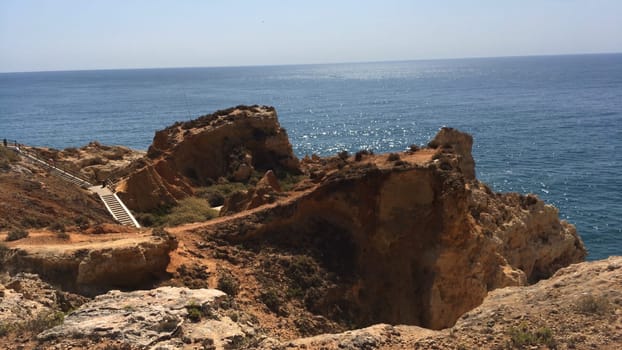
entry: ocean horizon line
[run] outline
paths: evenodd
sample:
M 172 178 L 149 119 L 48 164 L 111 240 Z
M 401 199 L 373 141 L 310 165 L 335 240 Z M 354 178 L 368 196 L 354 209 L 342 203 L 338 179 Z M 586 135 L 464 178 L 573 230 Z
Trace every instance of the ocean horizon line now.
M 620 52 L 568 53 L 556 54 L 538 54 L 516 55 L 488 56 L 471 56 L 461 57 L 439 58 L 401 59 L 358 61 L 342 61 L 330 62 L 308 63 L 267 64 L 247 65 L 223 65 L 201 66 L 183 66 L 139 67 L 104 68 L 82 69 L 69 69 L 47 70 L 19 71 L 6 71 L 0 72 L 1 75 L 22 74 L 47 73 L 97 72 L 114 71 L 164 70 L 204 69 L 243 68 L 259 68 L 282 67 L 340 65 L 372 64 L 391 63 L 421 62 L 444 61 L 478 60 L 485 59 L 502 59 L 525 58 L 552 57 L 591 56 L 622 55 L 622 51 Z

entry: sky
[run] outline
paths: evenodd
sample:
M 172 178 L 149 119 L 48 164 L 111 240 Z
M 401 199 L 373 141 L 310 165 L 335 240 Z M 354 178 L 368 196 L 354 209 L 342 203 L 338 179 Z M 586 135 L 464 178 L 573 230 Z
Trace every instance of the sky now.
M 406 0 L 315 0 L 311 1 L 277 0 L 195 0 L 38 0 L 0 0 L 0 72 L 134 68 L 238 66 L 379 61 L 426 59 L 622 52 L 622 0 L 456 0 L 434 1 Z

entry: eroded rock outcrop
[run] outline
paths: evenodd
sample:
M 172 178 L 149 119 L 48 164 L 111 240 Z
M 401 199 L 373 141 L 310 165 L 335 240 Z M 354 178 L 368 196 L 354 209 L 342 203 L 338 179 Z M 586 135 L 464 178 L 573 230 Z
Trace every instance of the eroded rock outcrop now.
M 36 319 L 44 319 L 52 315 L 57 312 L 65 312 L 78 307 L 88 300 L 86 298 L 66 292 L 60 291 L 56 289 L 47 283 L 43 282 L 37 275 L 26 273 L 19 273 L 14 276 L 8 278 L 0 283 L 0 329 L 5 330 L 15 328 L 19 329 L 24 324 Z
M 508 349 L 530 348 L 535 349 L 617 349 L 622 342 L 622 257 L 611 257 L 605 260 L 575 264 L 559 270 L 550 278 L 529 286 L 503 288 L 490 292 L 481 305 L 463 315 L 452 328 L 439 331 L 432 331 L 413 326 L 394 326 L 383 324 L 337 334 L 326 334 L 284 342 L 266 339 L 259 349 L 272 349 L 276 348 L 299 349 L 320 348 L 329 350 L 346 349 Z
M 164 205 L 169 205 L 180 199 L 193 193 L 193 187 L 210 185 L 222 177 L 237 182 L 247 182 L 254 172 L 263 173 L 268 170 L 279 172 L 296 173 L 300 171 L 298 159 L 294 155 L 285 130 L 281 128 L 274 108 L 263 106 L 240 106 L 218 112 L 190 121 L 176 124 L 157 132 L 145 158 L 134 164 L 131 174 L 116 186 L 120 196 L 131 209 L 141 211 L 148 211 Z
M 224 315 L 226 309 L 220 306 L 226 302 L 226 295 L 221 291 L 213 289 L 194 289 L 171 287 L 162 287 L 146 291 L 122 292 L 115 290 L 99 296 L 74 311 L 66 317 L 63 324 L 43 332 L 36 337 L 41 341 L 55 340 L 67 344 L 82 339 L 112 339 L 124 344 L 125 348 L 148 349 L 177 349 L 184 348 L 225 349 L 241 343 L 248 334 L 254 335 L 255 331 L 247 325 L 240 325 Z
M 37 274 L 46 281 L 62 287 L 62 289 L 86 295 L 94 295 L 115 288 L 143 288 L 151 286 L 166 276 L 166 268 L 169 262 L 169 252 L 176 247 L 177 242 L 170 236 L 157 236 L 142 234 L 96 242 L 89 242 L 70 244 L 31 243 L 27 241 L 19 241 L 10 245 L 10 249 L 4 250 L 1 265 L 3 270 L 11 274 L 26 272 Z
M 411 324 L 436 329 L 450 327 L 460 315 L 480 304 L 489 291 L 506 286 L 521 285 L 550 276 L 558 268 L 582 260 L 587 253 L 573 226 L 558 219 L 556 209 L 534 196 L 494 193 L 474 179 L 470 136 L 452 129 L 442 129 L 436 140 L 438 146 L 392 156 L 370 155 L 359 161 L 341 159 L 336 167 L 315 172 L 315 187 L 279 204 L 258 208 L 248 213 L 207 225 L 200 231 L 207 237 L 213 236 L 260 251 L 265 248 L 299 252 L 303 251 L 310 255 L 335 278 L 333 288 L 311 298 L 308 306 L 314 311 L 332 319 L 342 318 L 361 326 L 382 322 L 394 324 Z

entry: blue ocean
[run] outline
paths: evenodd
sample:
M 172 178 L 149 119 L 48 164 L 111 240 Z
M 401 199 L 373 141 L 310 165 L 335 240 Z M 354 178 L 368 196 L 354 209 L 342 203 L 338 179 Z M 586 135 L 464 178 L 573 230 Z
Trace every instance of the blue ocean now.
M 145 150 L 151 142 L 154 132 L 171 124 L 240 104 L 262 104 L 276 106 L 282 126 L 287 129 L 296 154 L 300 157 L 310 154 L 330 155 L 342 150 L 373 149 L 376 153 L 403 150 L 410 145 L 427 143 L 441 126 L 452 126 L 474 135 L 474 154 L 478 178 L 500 191 L 532 192 L 559 208 L 561 217 L 576 225 L 589 250 L 589 260 L 622 254 L 622 54 L 560 56 L 495 58 L 288 66 L 81 71 L 0 74 L 0 136 L 31 145 L 61 148 L 84 145 L 93 140 Z

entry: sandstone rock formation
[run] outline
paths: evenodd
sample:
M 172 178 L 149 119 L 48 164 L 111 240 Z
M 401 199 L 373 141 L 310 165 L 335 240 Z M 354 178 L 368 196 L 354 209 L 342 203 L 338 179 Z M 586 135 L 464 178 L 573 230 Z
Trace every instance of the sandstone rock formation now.
M 11 243 L 2 253 L 0 267 L 11 275 L 21 272 L 35 273 L 48 282 L 61 286 L 63 290 L 78 292 L 85 295 L 94 295 L 113 288 L 132 288 L 149 287 L 166 276 L 166 268 L 169 262 L 169 252 L 175 248 L 177 243 L 172 237 L 147 235 L 146 234 L 134 235 L 127 234 L 108 240 L 101 239 L 96 242 L 83 242 L 71 244 L 56 244 L 31 242 L 27 239 Z
M 453 164 L 454 168 L 457 165 L 464 176 L 467 180 L 475 180 L 475 163 L 471 153 L 473 141 L 472 136 L 452 128 L 443 127 L 437 134 L 432 141 L 429 142 L 428 146 L 435 149 L 440 148 L 443 153 L 450 153 L 458 155 L 457 164 Z
M 148 211 L 164 205 L 169 205 L 182 198 L 193 193 L 193 187 L 210 185 L 222 177 L 239 182 L 246 182 L 255 171 L 262 172 L 269 171 L 299 173 L 299 161 L 294 155 L 285 130 L 279 126 L 275 108 L 262 106 L 239 106 L 234 108 L 217 112 L 188 122 L 178 123 L 156 133 L 153 143 L 148 150 L 147 157 L 134 165 L 130 175 L 119 183 L 117 187 L 119 194 L 129 208 L 140 211 Z
M 51 314 L 58 311 L 68 311 L 79 306 L 87 300 L 86 298 L 69 293 L 57 290 L 50 285 L 44 282 L 36 274 L 23 273 L 19 273 L 14 276 L 6 278 L 0 285 L 0 329 L 13 328 L 18 327 L 23 323 L 28 322 L 42 316 Z
M 63 150 L 57 150 L 49 148 L 29 148 L 29 150 L 39 155 L 42 159 L 49 160 L 58 166 L 78 174 L 96 184 L 108 179 L 130 163 L 143 157 L 145 152 L 138 151 L 122 146 L 115 146 L 103 145 L 97 141 L 93 141 L 88 144 L 79 148 L 70 147 Z
M 225 199 L 223 207 L 221 208 L 220 215 L 226 215 L 256 208 L 262 205 L 275 202 L 279 194 L 282 190 L 278 180 L 276 176 L 272 170 L 268 170 L 264 175 L 257 183 L 255 187 L 243 192 L 237 192 Z
M 158 131 L 147 156 L 116 173 L 125 176 L 116 188 L 133 209 L 148 210 L 167 205 L 193 193 L 198 185 L 234 185 L 226 181 L 243 181 L 226 201 L 224 211 L 236 214 L 176 227 L 155 236 L 133 230 L 111 233 L 103 225 L 73 233 L 64 241 L 48 232 L 31 232 L 29 237 L 0 247 L 1 268 L 14 275 L 22 271 L 33 272 L 60 288 L 90 296 L 105 293 L 67 317 L 64 325 L 41 333 L 33 347 L 133 348 L 315 348 L 338 349 L 460 348 L 513 347 L 513 332 L 531 332 L 539 345 L 552 347 L 551 338 L 567 347 L 592 343 L 600 345 L 620 341 L 620 258 L 559 269 L 584 259 L 586 251 L 573 226 L 559 219 L 557 210 L 533 195 L 496 193 L 476 179 L 471 136 L 451 128 L 443 128 L 427 147 L 386 155 L 360 152 L 352 157 L 346 152 L 330 158 L 309 157 L 298 163 L 271 107 L 241 106 Z M 6 322 L 58 309 L 46 285 L 40 281 L 34 284 L 6 282 L 0 309 L 13 310 L 21 302 L 25 308 L 12 311 Z M 222 289 L 230 295 L 209 289 L 164 288 L 126 293 L 110 289 L 153 288 L 164 285 Z M 279 174 L 302 172 L 295 186 L 278 184 Z M 23 286 L 41 284 L 42 296 L 31 297 Z M 577 324 L 590 326 L 591 335 L 579 338 Z M 580 320 L 564 328 L 557 318 Z M 9 348 L 15 343 L 11 337 L 0 345 Z M 554 275 L 552 282 L 541 280 Z
M 124 343 L 128 348 L 145 349 L 179 349 L 183 348 L 224 349 L 241 343 L 247 334 L 254 335 L 254 330 L 248 326 L 240 325 L 224 315 L 225 311 L 222 306 L 226 300 L 225 293 L 212 289 L 194 289 L 170 287 L 162 287 L 146 291 L 122 292 L 114 290 L 99 296 L 69 314 L 65 319 L 63 324 L 43 332 L 36 337 L 41 341 L 57 340 L 62 344 L 70 344 L 81 339 L 106 339 Z
M 315 177 L 316 186 L 285 202 L 239 214 L 229 220 L 220 220 L 199 230 L 206 237 L 216 237 L 255 250 L 276 249 L 310 254 L 337 281 L 333 288 L 325 291 L 309 305 L 311 309 L 330 318 L 344 318 L 359 326 L 382 322 L 394 324 L 412 324 L 434 329 L 451 327 L 460 315 L 480 304 L 489 291 L 507 286 L 523 285 L 549 276 L 558 268 L 582 260 L 587 253 L 573 226 L 558 219 L 556 210 L 534 196 L 494 193 L 472 178 L 471 137 L 455 130 L 443 129 L 435 140 L 439 147 L 404 153 L 396 157 L 370 156 L 359 162 L 347 160 Z
M 561 269 L 550 278 L 533 285 L 524 287 L 507 287 L 490 292 L 481 305 L 461 316 L 454 327 L 440 331 L 432 331 L 413 326 L 395 326 L 380 324 L 366 328 L 337 334 L 326 334 L 284 342 L 266 339 L 259 349 L 313 349 L 320 348 L 328 350 L 349 349 L 509 349 L 517 348 L 548 349 L 619 349 L 622 343 L 622 257 L 611 257 L 605 260 L 576 264 Z

